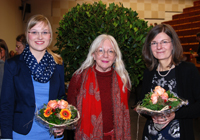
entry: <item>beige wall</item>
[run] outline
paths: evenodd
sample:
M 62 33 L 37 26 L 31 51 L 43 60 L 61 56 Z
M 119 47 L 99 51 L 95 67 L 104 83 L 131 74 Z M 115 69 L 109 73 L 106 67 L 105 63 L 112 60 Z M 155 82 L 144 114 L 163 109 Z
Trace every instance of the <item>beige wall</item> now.
M 146 21 L 148 21 L 148 25 L 150 25 L 150 23 L 160 23 L 167 20 L 171 20 L 172 19 L 172 15 L 181 13 L 183 10 L 183 8 L 189 7 L 193 6 L 193 1 L 196 1 L 194 0 L 102 0 L 103 3 L 109 5 L 109 4 L 114 2 L 116 4 L 122 3 L 124 7 L 130 8 L 135 11 L 137 11 L 139 18 L 143 19 Z M 59 26 L 59 21 L 62 20 L 63 14 L 64 14 L 70 10 L 70 9 L 78 4 L 87 3 L 92 3 L 99 0 L 52 0 L 52 24 L 53 30 L 56 30 Z M 54 39 L 52 43 L 56 43 L 56 39 Z
M 59 26 L 59 22 L 62 18 L 64 14 L 77 4 L 88 3 L 92 3 L 99 0 L 23 0 L 32 5 L 31 6 L 31 13 L 26 14 L 25 21 L 22 20 L 21 12 L 18 7 L 21 6 L 21 0 L 0 0 L 0 37 L 6 41 L 8 45 L 10 50 L 15 50 L 15 39 L 17 35 L 22 33 L 25 31 L 25 27 L 28 19 L 33 15 L 38 14 L 42 14 L 48 17 L 52 25 L 53 30 L 54 34 L 54 38 L 53 42 L 51 46 L 52 50 L 57 48 L 53 47 L 56 42 L 56 36 L 55 32 Z M 119 4 L 119 2 L 123 3 L 124 7 L 130 8 L 133 10 L 137 11 L 139 17 L 144 20 L 148 21 L 148 24 L 153 23 L 160 23 L 166 20 L 171 20 L 173 14 L 177 14 L 182 12 L 183 8 L 189 7 L 193 6 L 193 0 L 102 0 L 102 2 L 106 4 L 113 3 Z
M 23 32 L 22 18 L 21 14 L 22 14 L 18 7 L 21 6 L 21 0 L 0 0 L 0 38 L 5 40 L 9 48 L 9 50 L 14 50 L 15 47 L 15 43 L 16 35 Z
M 31 4 L 31 13 L 27 13 L 25 16 L 25 20 L 22 19 L 22 11 L 18 8 L 22 5 L 21 0 L 0 0 L 0 38 L 5 40 L 9 48 L 9 52 L 11 50 L 15 50 L 16 37 L 20 34 L 24 33 L 27 21 L 32 15 L 39 14 L 43 14 L 48 17 L 51 22 L 51 6 L 52 0 L 23 0 L 25 1 L 29 4 Z

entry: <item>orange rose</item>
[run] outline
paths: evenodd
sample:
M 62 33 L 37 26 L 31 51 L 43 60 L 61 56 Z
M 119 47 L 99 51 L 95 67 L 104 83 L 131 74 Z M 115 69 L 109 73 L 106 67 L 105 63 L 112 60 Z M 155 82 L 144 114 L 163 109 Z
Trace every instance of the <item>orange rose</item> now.
M 158 94 L 160 97 L 164 92 L 165 94 L 165 89 L 160 87 L 161 86 L 156 86 L 154 90 L 154 93 Z
M 151 100 L 153 104 L 156 104 L 158 100 L 159 95 L 155 93 L 154 92 L 151 96 Z
M 58 106 L 58 102 L 55 100 L 50 100 L 47 105 L 47 107 L 49 107 L 53 109 L 56 109 Z
M 68 102 L 62 99 L 58 101 L 58 106 L 60 109 L 64 109 L 68 107 Z
M 161 97 L 162 99 L 167 101 L 168 99 L 168 94 L 166 92 L 162 94 Z

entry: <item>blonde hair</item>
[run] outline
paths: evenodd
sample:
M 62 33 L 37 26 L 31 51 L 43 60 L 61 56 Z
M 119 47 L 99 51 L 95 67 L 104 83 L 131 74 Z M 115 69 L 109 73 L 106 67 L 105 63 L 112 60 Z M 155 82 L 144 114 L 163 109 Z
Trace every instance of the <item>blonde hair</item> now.
M 85 61 L 84 61 L 79 69 L 74 72 L 77 74 L 78 74 L 82 72 L 85 69 L 94 65 L 95 63 L 94 59 L 92 55 L 101 44 L 102 43 L 106 40 L 109 40 L 111 43 L 116 53 L 116 59 L 114 68 L 116 72 L 117 72 L 121 79 L 123 83 L 123 91 L 125 91 L 125 87 L 130 90 L 131 88 L 131 83 L 129 75 L 126 69 L 122 59 L 122 55 L 118 45 L 115 39 L 115 38 L 110 35 L 104 34 L 100 35 L 93 41 L 93 42 L 90 47 L 89 52 Z
M 49 42 L 48 47 L 46 49 L 50 55 L 51 54 L 53 56 L 54 60 L 56 63 L 57 64 L 62 65 L 63 63 L 62 57 L 59 55 L 55 53 L 53 53 L 49 47 L 50 43 L 51 44 L 53 37 L 53 33 L 51 25 L 49 21 L 45 16 L 41 15 L 34 15 L 33 18 L 32 16 L 28 22 L 25 34 L 26 34 L 26 39 L 29 44 L 29 42 L 28 33 L 30 29 L 40 22 L 42 22 L 44 25 L 49 27 L 51 38 Z

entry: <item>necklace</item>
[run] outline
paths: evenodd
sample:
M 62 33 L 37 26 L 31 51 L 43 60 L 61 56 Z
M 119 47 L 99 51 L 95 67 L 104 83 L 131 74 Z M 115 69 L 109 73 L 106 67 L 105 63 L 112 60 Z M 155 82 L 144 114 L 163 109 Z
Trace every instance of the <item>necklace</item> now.
M 168 72 L 164 75 L 161 75 L 159 71 L 160 63 L 158 66 L 158 74 L 162 77 L 163 77 L 167 76 L 173 67 L 175 65 L 172 65 Z

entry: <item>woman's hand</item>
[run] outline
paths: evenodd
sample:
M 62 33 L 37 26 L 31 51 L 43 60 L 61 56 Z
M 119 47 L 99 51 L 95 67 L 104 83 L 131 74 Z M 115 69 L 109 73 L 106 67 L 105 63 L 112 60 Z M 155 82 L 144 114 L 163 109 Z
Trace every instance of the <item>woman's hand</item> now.
M 65 129 L 65 127 L 56 127 L 52 128 L 55 130 L 53 130 L 54 136 L 55 137 L 63 135 L 63 133 Z
M 162 129 L 166 127 L 175 117 L 175 113 L 173 112 L 169 114 L 166 114 L 152 116 L 152 118 L 153 122 L 159 124 L 163 124 L 164 126 L 163 125 Z

